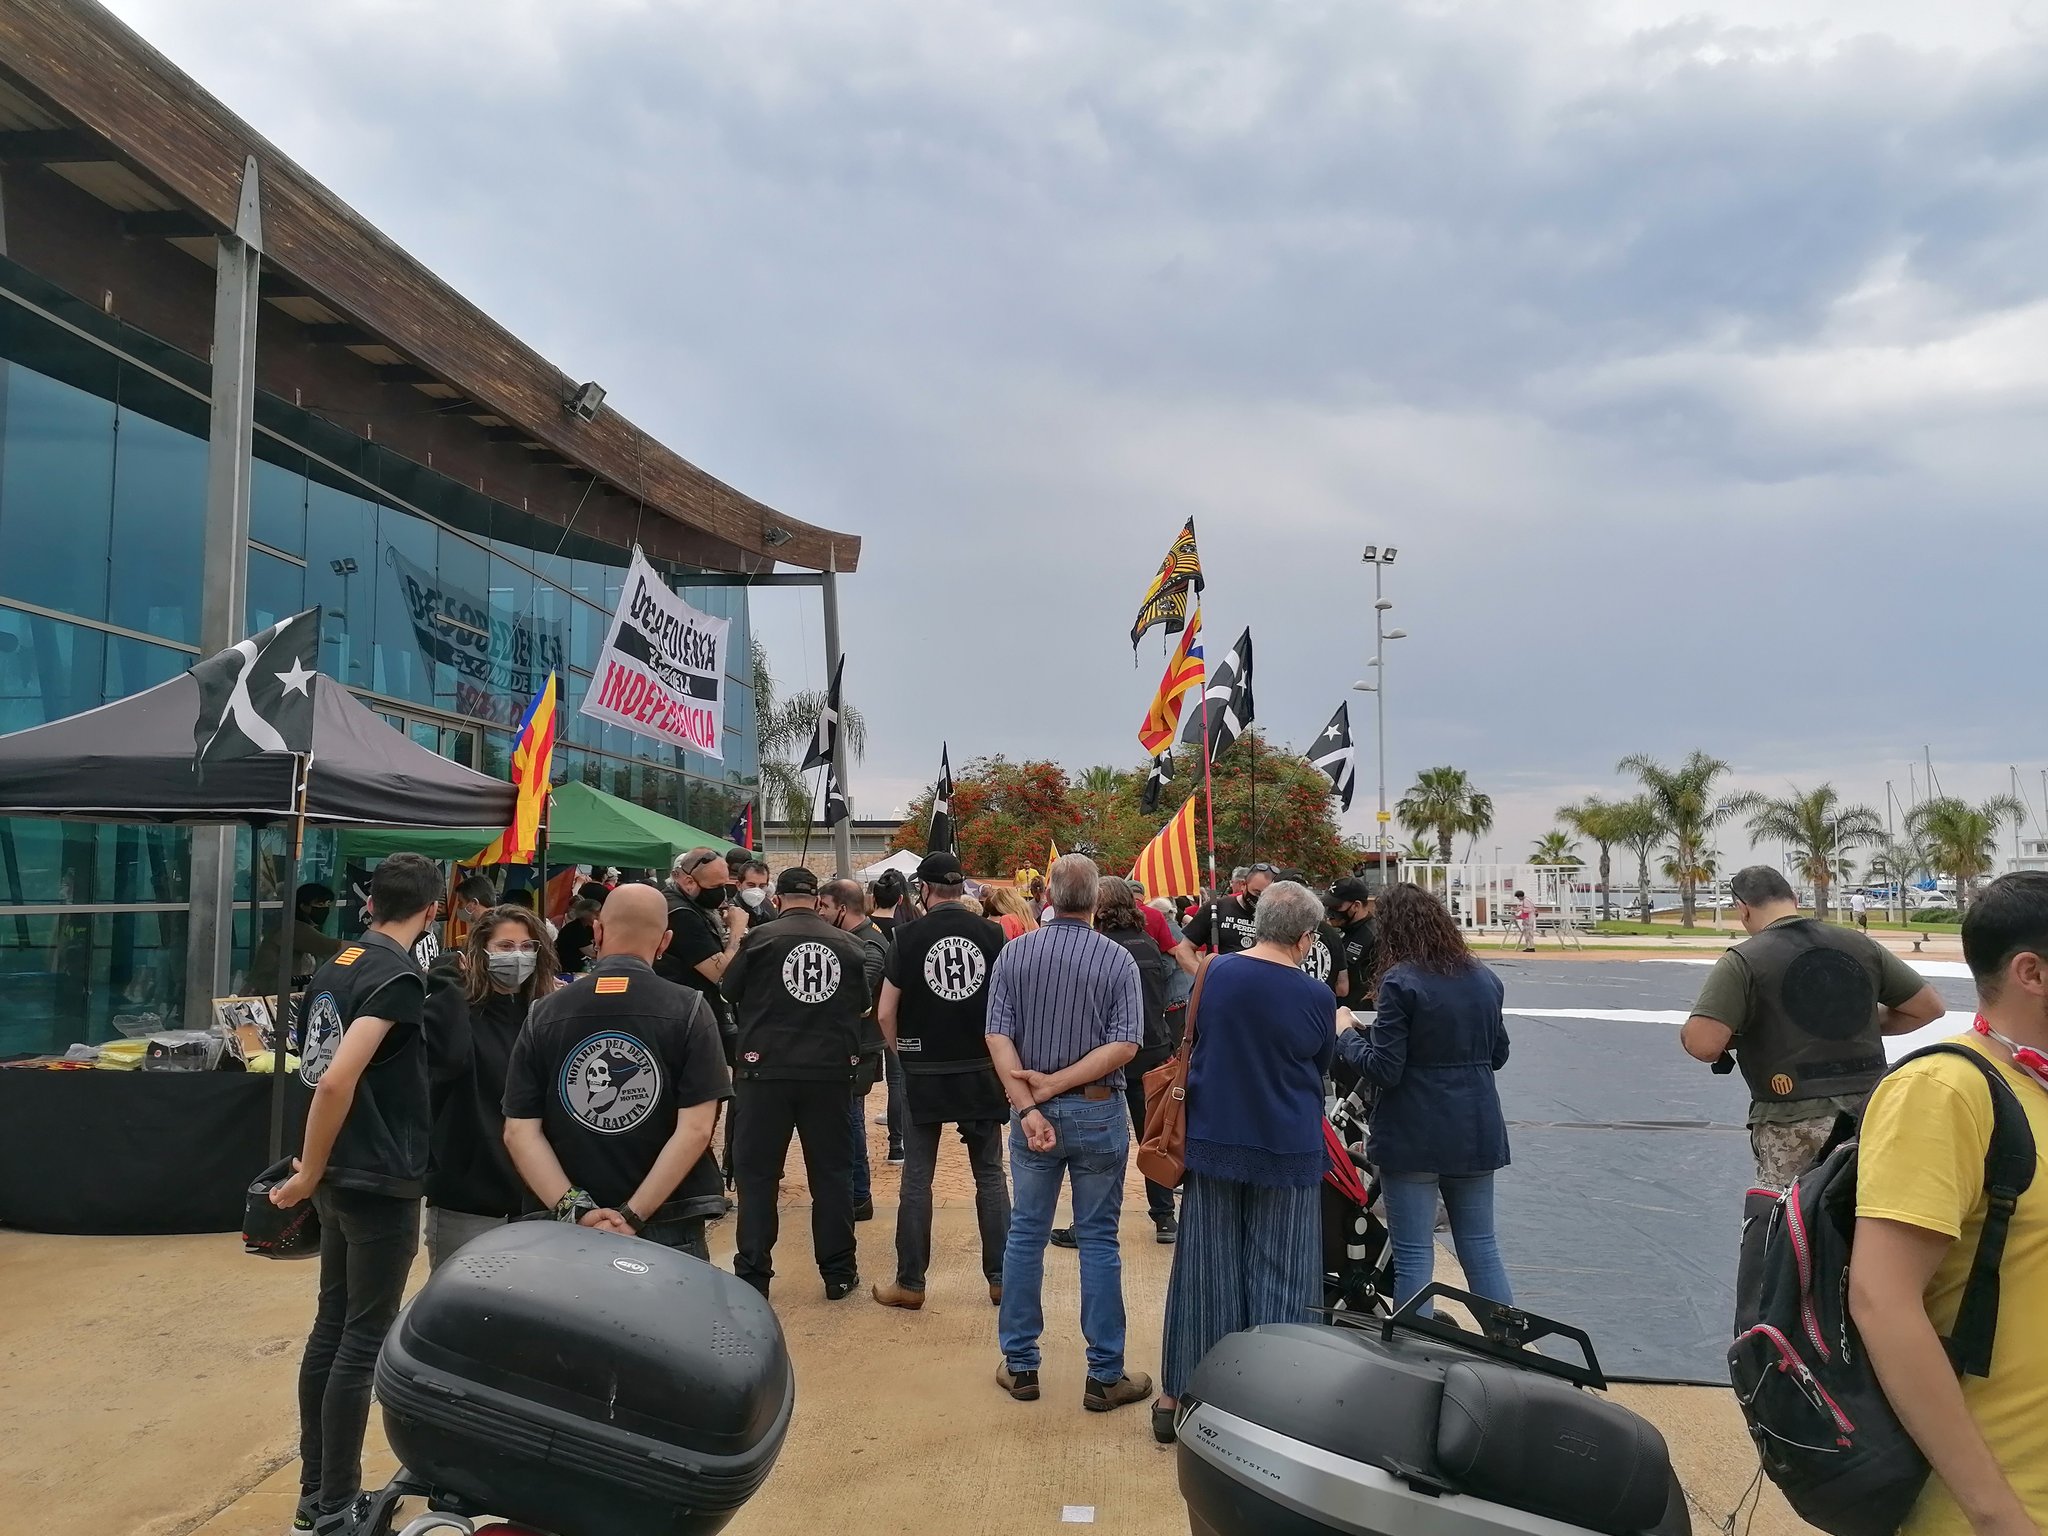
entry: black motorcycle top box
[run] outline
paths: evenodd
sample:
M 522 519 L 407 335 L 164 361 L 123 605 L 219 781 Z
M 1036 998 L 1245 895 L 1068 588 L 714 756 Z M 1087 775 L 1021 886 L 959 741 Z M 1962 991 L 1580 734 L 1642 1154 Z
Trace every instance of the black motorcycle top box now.
M 465 1506 L 561 1536 L 700 1536 L 721 1529 L 766 1479 L 786 1435 L 794 1404 L 794 1378 L 780 1327 L 764 1298 L 730 1274 L 668 1247 L 550 1221 L 517 1222 L 476 1239 L 440 1267 L 394 1325 L 377 1362 L 376 1386 L 392 1448 L 412 1476 Z

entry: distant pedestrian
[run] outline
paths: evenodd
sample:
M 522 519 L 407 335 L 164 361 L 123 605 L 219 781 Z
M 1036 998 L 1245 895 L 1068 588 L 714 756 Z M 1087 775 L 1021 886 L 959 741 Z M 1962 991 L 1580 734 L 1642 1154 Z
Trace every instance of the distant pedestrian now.
M 1162 1396 L 1153 1407 L 1154 1438 L 1172 1443 L 1174 1409 L 1201 1357 L 1225 1335 L 1265 1323 L 1304 1323 L 1321 1296 L 1320 1189 L 1324 1165 L 1323 1078 L 1333 1056 L 1337 1004 L 1327 985 L 1300 969 L 1324 915 L 1322 901 L 1303 884 L 1282 880 L 1265 891 L 1257 907 L 1255 944 L 1239 955 L 1215 958 L 1202 979 L 1187 1089 L 1186 1162 L 1182 1228 L 1165 1307 Z
M 1697 1060 L 1717 1065 L 1731 1051 L 1752 1095 L 1749 1124 L 1759 1184 L 1776 1189 L 1791 1183 L 1811 1167 L 1843 1115 L 1860 1116 L 1865 1099 L 1887 1069 L 1882 1037 L 1910 1032 L 1943 1016 L 1944 1000 L 1906 962 L 1868 937 L 1804 916 L 1783 873 L 1761 864 L 1739 871 L 1729 882 L 1736 918 L 1751 937 L 1727 951 L 1712 967 L 1681 1033 L 1681 1046 Z
M 1519 930 L 1522 952 L 1533 953 L 1537 948 L 1537 916 L 1535 904 L 1520 890 L 1515 890 L 1514 895 L 1516 906 L 1515 915 Z
M 1079 1254 L 1081 1327 L 1087 1342 L 1086 1409 L 1104 1412 L 1148 1397 L 1152 1380 L 1125 1372 L 1125 1313 L 1117 1232 L 1130 1139 L 1122 1075 L 1142 1044 L 1143 992 L 1136 964 L 1121 946 L 1091 929 L 1101 876 L 1090 858 L 1069 854 L 1054 862 L 1046 883 L 1054 920 L 1004 947 L 993 972 L 987 1026 L 989 1047 L 1013 1110 L 1009 1135 L 1014 1207 L 1005 1254 L 999 1332 L 1004 1359 L 996 1382 L 1017 1401 L 1038 1400 L 1044 1252 L 1062 1183 L 1070 1183 Z
M 1367 1156 L 1380 1169 L 1396 1274 L 1396 1304 L 1403 1304 L 1433 1278 L 1433 1236 L 1439 1196 L 1449 1215 L 1454 1244 L 1470 1290 L 1505 1305 L 1513 1301 L 1494 1230 L 1493 1173 L 1510 1162 L 1506 1126 L 1494 1077 L 1508 1059 L 1509 1043 L 1502 1016 L 1503 987 L 1497 973 L 1473 957 L 1457 924 L 1436 896 L 1406 882 L 1385 890 L 1378 898 L 1376 925 L 1381 964 L 1375 1020 L 1369 1029 L 1349 1029 L 1337 1039 L 1337 1055 L 1381 1090 L 1370 1124 Z
M 1866 893 L 1859 889 L 1852 893 L 1850 899 L 1850 910 L 1856 925 L 1860 931 L 1868 933 L 1868 901 Z

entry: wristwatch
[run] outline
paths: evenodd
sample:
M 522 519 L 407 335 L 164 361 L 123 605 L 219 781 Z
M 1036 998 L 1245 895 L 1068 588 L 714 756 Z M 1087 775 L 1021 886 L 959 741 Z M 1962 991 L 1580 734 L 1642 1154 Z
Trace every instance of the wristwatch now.
M 621 1202 L 617 1208 L 618 1212 L 636 1234 L 640 1233 L 647 1223 L 647 1219 L 639 1214 L 629 1202 Z

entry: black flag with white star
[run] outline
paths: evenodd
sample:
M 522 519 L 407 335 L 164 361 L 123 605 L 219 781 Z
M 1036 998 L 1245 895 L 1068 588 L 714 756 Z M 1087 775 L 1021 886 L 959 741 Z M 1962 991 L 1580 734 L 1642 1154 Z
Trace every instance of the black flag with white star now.
M 1355 753 L 1350 732 L 1347 701 L 1340 704 L 1323 732 L 1316 738 L 1307 755 L 1312 764 L 1331 780 L 1332 793 L 1340 797 L 1342 809 L 1351 810 L 1355 785 Z
M 313 707 L 320 611 L 317 607 L 284 620 L 190 668 L 199 689 L 200 707 L 195 726 L 195 769 L 203 770 L 205 764 L 264 753 L 309 753 L 312 747 Z
M 834 672 L 825 704 L 817 719 L 812 740 L 798 771 L 806 771 L 834 760 L 840 725 L 841 687 L 845 658 L 842 653 Z
M 949 747 L 942 743 L 941 773 L 935 786 L 927 848 L 927 854 L 957 852 L 951 804 L 954 793 L 954 784 L 950 768 Z
M 850 817 L 851 810 L 835 763 L 827 766 L 825 782 L 823 819 L 825 827 L 831 828 Z
M 1247 729 L 1254 719 L 1252 639 L 1248 627 L 1209 678 L 1202 700 L 1188 709 L 1181 739 L 1186 745 L 1202 744 L 1206 708 L 1208 758 L 1211 763 Z
M 1172 755 L 1170 749 L 1154 758 L 1141 796 L 1141 811 L 1149 816 L 1157 811 L 1166 785 L 1171 782 L 1173 774 Z

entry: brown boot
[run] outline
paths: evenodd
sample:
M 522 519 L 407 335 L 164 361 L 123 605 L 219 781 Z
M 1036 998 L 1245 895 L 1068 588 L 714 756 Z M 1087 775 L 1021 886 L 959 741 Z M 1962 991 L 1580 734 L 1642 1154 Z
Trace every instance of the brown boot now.
M 993 1278 L 988 1281 L 988 1294 L 991 1305 L 1000 1307 L 1003 1294 L 1003 1286 L 1000 1278 Z
M 871 1286 L 871 1294 L 874 1300 L 883 1306 L 915 1311 L 921 1309 L 924 1302 L 924 1291 L 910 1289 L 892 1281 Z
M 1106 1383 L 1089 1378 L 1084 1391 L 1084 1406 L 1088 1411 L 1105 1412 L 1143 1400 L 1152 1394 L 1153 1385 L 1150 1377 L 1142 1372 L 1135 1375 L 1127 1373 L 1116 1382 Z

